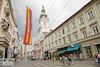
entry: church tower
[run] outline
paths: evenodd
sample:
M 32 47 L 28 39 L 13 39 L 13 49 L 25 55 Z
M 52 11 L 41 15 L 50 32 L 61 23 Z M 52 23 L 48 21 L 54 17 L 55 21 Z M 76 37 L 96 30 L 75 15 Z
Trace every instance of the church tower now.
M 46 14 L 45 11 L 44 6 L 42 6 L 41 14 L 39 20 L 39 24 L 38 37 L 40 39 L 47 35 L 50 31 L 49 28 L 49 22 L 48 24 L 49 20 L 50 19 L 48 19 Z

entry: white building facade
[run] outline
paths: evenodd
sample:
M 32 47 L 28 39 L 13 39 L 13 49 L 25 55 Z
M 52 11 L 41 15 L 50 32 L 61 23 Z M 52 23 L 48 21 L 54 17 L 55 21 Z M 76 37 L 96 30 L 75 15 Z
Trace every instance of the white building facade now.
M 9 58 L 13 57 L 14 52 L 14 48 L 17 44 L 17 47 L 20 47 L 20 36 L 17 29 L 17 24 L 16 26 L 15 20 L 13 15 L 13 11 L 11 3 L 11 0 L 0 0 L 0 39 L 1 37 L 0 44 L 1 42 L 0 47 L 1 45 L 0 50 L 0 51 L 4 52 L 0 54 L 2 55 L 6 58 L 8 58 L 9 56 Z
M 44 50 L 45 54 L 43 54 L 49 58 L 52 58 L 54 56 L 58 58 L 61 56 L 66 55 L 72 54 L 74 55 L 73 57 L 74 59 L 78 59 L 80 58 L 80 54 L 81 52 L 84 56 L 84 59 L 93 59 L 95 55 L 95 53 L 100 53 L 100 0 L 92 0 L 82 8 L 68 19 L 60 25 L 54 30 L 51 32 L 46 36 L 44 38 L 41 42 L 40 40 L 39 43 L 36 43 L 35 46 L 37 50 L 35 51 L 40 52 L 38 51 L 39 47 L 40 47 L 44 46 Z M 40 42 L 43 45 L 39 45 Z
M 37 59 L 38 58 L 42 58 L 42 57 L 44 53 L 44 48 L 43 43 L 41 45 L 41 42 L 43 42 L 44 38 L 50 31 L 49 28 L 49 19 L 48 19 L 46 14 L 45 11 L 44 6 L 42 6 L 41 14 L 39 20 L 39 27 L 38 34 L 38 38 L 35 42 L 34 44 L 37 46 L 34 46 L 35 51 Z

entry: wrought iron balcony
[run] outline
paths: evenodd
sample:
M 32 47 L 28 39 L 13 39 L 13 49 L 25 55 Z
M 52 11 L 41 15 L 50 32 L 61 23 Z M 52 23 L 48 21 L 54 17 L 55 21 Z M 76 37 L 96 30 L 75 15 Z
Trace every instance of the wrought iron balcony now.
M 7 37 L 0 37 L 0 45 L 5 46 L 9 46 L 9 41 L 5 38 Z
M 3 19 L 2 20 L 2 28 L 4 29 L 8 29 L 9 27 L 9 23 L 5 21 L 7 20 Z

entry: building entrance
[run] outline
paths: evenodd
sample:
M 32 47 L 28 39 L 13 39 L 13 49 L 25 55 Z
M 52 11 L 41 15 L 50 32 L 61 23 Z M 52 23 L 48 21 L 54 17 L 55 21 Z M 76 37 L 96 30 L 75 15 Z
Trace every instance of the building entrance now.
M 100 43 L 99 45 L 98 43 L 97 48 L 98 53 L 100 53 Z
M 92 58 L 92 55 L 90 46 L 89 46 L 85 48 L 87 49 L 86 50 L 87 58 Z

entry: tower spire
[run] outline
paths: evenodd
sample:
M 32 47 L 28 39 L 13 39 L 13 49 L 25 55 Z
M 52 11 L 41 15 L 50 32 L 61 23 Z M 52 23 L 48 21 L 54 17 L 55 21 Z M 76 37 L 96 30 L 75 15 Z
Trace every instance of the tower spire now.
M 44 16 L 47 17 L 46 13 L 45 12 L 44 5 L 42 5 L 42 8 L 40 18 Z

